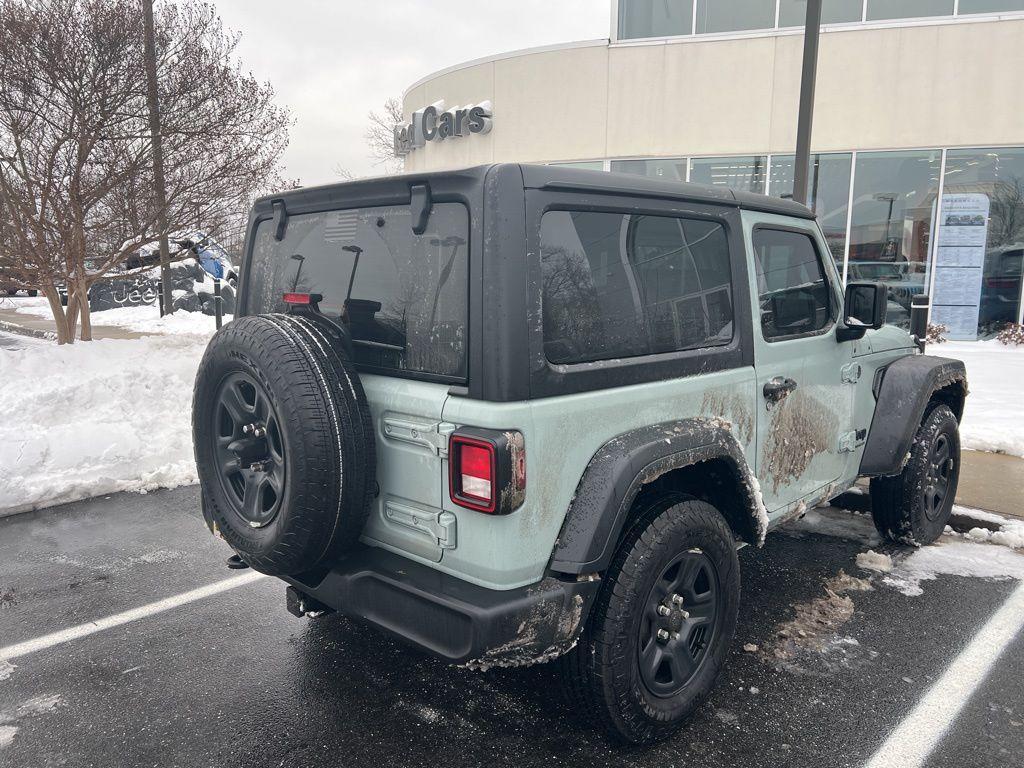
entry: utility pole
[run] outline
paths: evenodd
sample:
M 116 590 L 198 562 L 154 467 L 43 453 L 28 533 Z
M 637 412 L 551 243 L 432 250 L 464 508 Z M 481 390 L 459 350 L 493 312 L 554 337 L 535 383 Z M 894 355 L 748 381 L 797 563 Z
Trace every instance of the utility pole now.
M 794 174 L 793 199 L 802 204 L 810 206 L 808 194 L 808 179 L 810 168 L 810 143 L 812 126 L 821 13 L 822 0 L 807 0 L 800 96 L 799 104 Z
M 173 304 L 169 265 L 170 258 L 167 232 L 168 228 L 165 178 L 156 65 L 156 53 L 153 0 L 143 0 L 145 35 L 145 47 L 144 51 L 147 83 L 147 97 L 151 138 L 153 147 L 154 193 L 157 210 L 156 222 L 159 232 L 162 308 L 164 314 L 173 313 Z

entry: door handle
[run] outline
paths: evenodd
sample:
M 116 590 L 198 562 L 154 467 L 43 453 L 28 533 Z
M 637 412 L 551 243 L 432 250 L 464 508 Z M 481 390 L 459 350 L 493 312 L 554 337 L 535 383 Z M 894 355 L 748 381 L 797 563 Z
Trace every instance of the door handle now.
M 791 378 L 778 376 L 766 382 L 763 387 L 763 396 L 770 402 L 778 402 L 791 392 L 797 388 L 797 382 Z

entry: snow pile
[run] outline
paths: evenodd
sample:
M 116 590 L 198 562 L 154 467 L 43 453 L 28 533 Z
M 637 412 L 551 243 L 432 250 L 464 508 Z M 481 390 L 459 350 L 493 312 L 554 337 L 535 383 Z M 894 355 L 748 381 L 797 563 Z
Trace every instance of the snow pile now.
M 908 596 L 922 595 L 921 581 L 934 580 L 938 575 L 947 575 L 984 578 L 1024 580 L 1024 555 L 1004 547 L 972 542 L 955 541 L 949 543 L 941 542 L 918 549 L 897 565 L 883 581 Z
M 961 507 L 954 507 L 954 511 L 959 517 L 985 524 L 970 528 L 965 535 L 970 540 L 981 542 L 987 542 L 1007 547 L 1013 549 L 1024 549 L 1024 520 L 1007 518 L 1000 515 L 980 510 Z
M 1024 457 L 1024 409 L 1020 408 L 1021 383 L 1024 379 L 1024 347 L 1010 347 L 993 340 L 976 342 L 953 342 L 929 346 L 927 350 L 929 354 L 963 360 L 966 366 L 969 394 L 961 427 L 961 440 L 963 448 L 1002 453 Z
M 893 568 L 893 561 L 891 556 L 887 554 L 875 552 L 874 550 L 868 550 L 867 552 L 859 553 L 856 558 L 856 562 L 857 566 L 863 569 L 886 573 L 890 572 Z
M 201 333 L 182 332 L 172 335 L 155 335 L 132 340 L 103 340 L 66 346 L 38 345 L 0 353 L 0 475 L 0 515 L 123 490 L 147 490 L 196 482 L 190 426 L 192 390 L 197 368 L 213 329 L 212 318 L 202 316 L 208 323 Z

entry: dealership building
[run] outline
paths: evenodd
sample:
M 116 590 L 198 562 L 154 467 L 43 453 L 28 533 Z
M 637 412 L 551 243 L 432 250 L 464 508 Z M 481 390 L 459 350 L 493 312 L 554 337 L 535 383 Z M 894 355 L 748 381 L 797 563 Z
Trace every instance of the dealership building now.
M 844 280 L 882 280 L 890 285 L 889 321 L 905 325 L 911 296 L 925 291 L 932 297 L 932 322 L 947 325 L 949 338 L 987 338 L 1007 322 L 1021 322 L 1024 243 L 1024 0 L 823 0 L 809 185 L 812 204 Z M 777 196 L 792 193 L 805 0 L 613 0 L 610 38 L 506 53 L 460 64 L 428 76 L 410 86 L 403 97 L 407 124 L 396 131 L 396 146 L 408 173 L 503 161 L 559 164 L 725 186 Z

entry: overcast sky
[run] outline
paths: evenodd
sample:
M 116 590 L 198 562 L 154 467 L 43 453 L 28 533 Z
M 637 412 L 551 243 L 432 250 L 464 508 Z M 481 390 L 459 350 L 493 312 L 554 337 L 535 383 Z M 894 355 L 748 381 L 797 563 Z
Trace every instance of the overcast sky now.
M 274 86 L 280 103 L 289 106 L 296 120 L 285 162 L 288 176 L 308 185 L 338 180 L 333 170 L 339 164 L 358 176 L 374 173 L 363 138 L 369 109 L 378 109 L 389 96 L 401 97 L 405 88 L 431 72 L 475 58 L 526 47 L 608 37 L 610 26 L 610 0 L 309 0 L 214 0 L 227 27 L 243 33 L 239 53 L 247 69 Z

